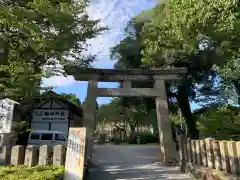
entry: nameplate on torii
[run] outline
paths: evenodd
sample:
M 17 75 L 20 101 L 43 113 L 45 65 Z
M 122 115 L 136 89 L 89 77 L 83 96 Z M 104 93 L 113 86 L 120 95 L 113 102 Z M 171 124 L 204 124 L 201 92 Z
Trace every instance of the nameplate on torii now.
M 152 88 L 97 88 L 96 91 L 97 96 L 102 97 L 108 96 L 109 97 L 119 97 L 123 96 L 130 97 L 154 97 L 161 96 L 161 95 L 156 89 Z

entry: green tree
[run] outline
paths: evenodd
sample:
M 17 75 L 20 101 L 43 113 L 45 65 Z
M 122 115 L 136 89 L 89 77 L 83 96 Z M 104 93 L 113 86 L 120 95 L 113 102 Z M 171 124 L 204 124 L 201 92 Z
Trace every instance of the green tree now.
M 198 133 L 196 126 L 196 121 L 191 112 L 189 100 L 198 100 L 199 102 L 212 103 L 214 99 L 223 99 L 219 97 L 219 89 L 213 88 L 218 73 L 222 75 L 222 79 L 227 78 L 227 79 L 236 78 L 238 81 L 237 73 L 238 66 L 237 61 L 239 52 L 238 51 L 239 46 L 237 45 L 236 40 L 239 35 L 239 4 L 235 1 L 199 1 L 193 0 L 189 1 L 171 0 L 169 1 L 162 1 L 154 8 L 147 12 L 143 13 L 144 21 L 142 30 L 134 37 L 140 40 L 141 50 L 140 56 L 144 65 L 147 64 L 147 67 L 161 68 L 182 67 L 186 67 L 188 70 L 187 76 L 183 77 L 181 82 L 177 84 L 167 84 L 167 90 L 175 88 L 175 92 L 168 90 L 168 97 L 177 99 L 179 106 L 186 121 L 188 127 L 189 135 L 193 138 L 198 138 Z M 122 54 L 122 56 L 116 56 L 123 62 L 122 58 L 127 56 Z M 237 72 L 233 76 L 228 72 Z M 196 99 L 196 90 L 200 96 Z M 130 59 L 126 58 L 125 62 L 129 63 Z M 201 84 L 200 88 L 195 84 Z M 236 80 L 234 85 L 239 84 Z M 203 99 L 202 96 L 208 97 Z
M 124 39 L 120 41 L 120 43 L 115 46 L 111 48 L 111 59 L 116 61 L 115 66 L 116 69 L 120 68 L 123 69 L 132 69 L 147 68 L 141 61 L 141 53 L 142 46 L 140 33 L 144 24 L 146 20 L 144 14 L 140 14 L 140 15 L 130 21 L 125 29 L 125 37 Z M 125 111 L 131 111 L 132 107 L 134 109 L 139 109 L 138 113 L 142 112 L 141 111 L 138 106 L 139 105 L 144 106 L 146 111 L 151 111 L 156 108 L 155 107 L 155 100 L 152 98 L 147 98 L 125 97 L 121 97 L 120 103 L 122 107 L 125 107 Z M 151 87 L 154 85 L 150 82 L 151 83 L 141 82 L 133 82 L 132 85 L 134 87 Z M 135 119 L 129 118 L 126 115 L 126 120 L 128 120 L 131 125 L 133 130 L 136 125 Z M 152 124 L 156 125 L 155 120 Z M 152 117 L 156 120 L 155 116 L 150 116 Z M 133 121 L 132 123 L 130 122 Z
M 121 117 L 121 115 L 119 111 L 119 100 L 117 99 L 113 99 L 110 103 L 101 105 L 99 107 L 97 110 L 96 115 L 96 121 L 100 123 L 103 121 L 108 122 L 120 121 Z
M 223 80 L 233 80 L 225 83 L 233 83 L 240 93 L 240 87 L 238 82 L 239 76 L 239 45 L 236 39 L 240 36 L 239 23 L 240 19 L 239 4 L 235 1 L 230 0 L 226 1 L 222 0 L 218 1 L 190 0 L 191 1 L 183 0 L 171 0 L 160 3 L 152 9 L 151 14 L 149 14 L 151 21 L 144 25 L 143 32 L 145 48 L 142 50 L 143 60 L 146 64 L 151 64 L 157 67 L 184 67 L 182 66 L 188 67 L 189 74 L 196 81 L 202 80 L 203 75 L 206 74 L 213 75 L 213 70 L 218 72 L 221 76 Z
M 106 123 L 111 122 L 118 123 L 122 123 L 126 126 L 130 127 L 131 132 L 134 133 L 139 124 L 140 125 L 144 125 L 148 124 L 147 117 L 148 117 L 146 111 L 145 106 L 144 104 L 140 104 L 136 105 L 132 104 L 128 106 L 124 106 L 121 98 L 114 98 L 109 104 L 105 104 L 100 106 L 97 111 L 96 119 L 98 124 Z
M 144 125 L 148 124 L 149 125 L 147 122 L 147 114 L 145 106 L 145 104 L 137 104 L 139 105 L 132 104 L 128 106 L 121 106 L 121 103 L 119 109 L 120 109 L 120 113 L 123 117 L 123 121 L 130 127 L 131 131 L 131 133 L 134 133 L 137 128 L 138 131 L 138 126 L 140 125 Z
M 239 140 L 240 136 L 239 131 L 240 124 L 239 117 L 240 113 L 239 112 L 239 108 L 230 106 L 223 105 L 219 106 L 220 105 L 216 105 L 214 106 L 206 107 L 202 109 L 195 112 L 194 113 L 194 117 L 195 115 L 198 120 L 198 127 L 205 136 L 209 136 L 222 140 Z
M 111 49 L 111 55 L 112 59 L 117 60 L 115 68 L 129 68 L 127 69 L 136 68 L 149 68 L 154 65 L 149 64 L 145 64 L 141 62 L 142 57 L 141 53 L 144 49 L 143 41 L 145 37 L 141 35 L 142 27 L 143 29 L 144 24 L 150 22 L 143 13 L 131 20 L 126 29 L 126 37 L 117 45 Z M 190 133 L 192 136 L 196 136 L 196 124 L 192 116 L 188 97 L 191 96 L 194 91 L 192 89 L 191 82 L 185 86 L 178 86 L 174 83 L 175 89 L 181 90 L 181 94 L 175 93 L 169 88 L 174 84 L 166 84 L 167 88 L 166 89 L 169 99 L 173 97 L 175 98 L 179 96 L 178 101 L 183 112 L 184 116 L 187 120 L 189 129 L 191 129 Z M 148 112 L 152 112 L 155 107 L 155 100 L 152 98 L 122 98 L 122 102 L 123 106 L 130 106 L 144 103 L 146 108 Z M 148 87 L 153 88 L 153 82 L 148 83 L 142 82 L 134 82 L 133 85 L 135 87 Z M 176 107 L 175 102 L 171 100 L 167 102 L 169 103 L 169 108 L 172 113 L 176 113 L 177 108 Z M 156 126 L 156 123 L 153 122 L 153 125 Z M 188 92 L 187 90 L 188 87 Z
M 60 97 L 69 101 L 78 106 L 81 106 L 81 101 L 80 100 L 76 95 L 76 94 L 71 93 L 69 94 L 65 93 L 61 93 L 60 95 L 59 93 L 59 97 Z
M 83 57 L 83 52 L 86 47 L 86 41 L 100 34 L 105 28 L 99 27 L 98 22 L 100 21 L 90 20 L 87 14 L 86 9 L 88 2 L 87 0 L 79 1 L 70 1 L 62 0 L 58 1 L 48 0 L 20 0 L 18 1 L 8 0 L 1 2 L 0 9 L 0 57 L 1 61 L 0 65 L 1 91 L 4 95 L 12 97 L 12 98 L 30 96 L 36 91 L 38 92 L 40 87 L 40 82 L 42 78 L 61 73 L 56 63 L 59 61 L 61 65 L 72 64 L 87 66 L 94 56 Z M 43 71 L 43 66 L 46 67 L 47 65 L 51 65 L 51 71 Z

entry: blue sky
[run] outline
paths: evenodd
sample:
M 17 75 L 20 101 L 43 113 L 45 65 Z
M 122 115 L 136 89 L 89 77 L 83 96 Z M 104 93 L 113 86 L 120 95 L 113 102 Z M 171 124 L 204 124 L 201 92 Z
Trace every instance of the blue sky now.
M 138 14 L 142 11 L 153 7 L 157 2 L 157 0 L 120 0 L 90 0 L 90 5 L 88 9 L 88 12 L 91 19 L 101 19 L 101 25 L 108 26 L 110 30 L 98 37 L 94 39 L 89 40 L 88 42 L 90 45 L 88 50 L 94 54 L 99 54 L 99 60 L 93 64 L 95 67 L 100 68 L 112 69 L 115 61 L 111 61 L 109 57 L 109 48 L 117 44 L 123 37 L 124 33 L 124 29 L 127 23 L 130 19 Z M 87 87 L 87 82 L 79 82 L 75 81 L 73 77 L 70 76 L 66 78 L 60 76 L 56 77 L 52 77 L 44 81 L 44 85 L 50 85 L 55 87 L 54 91 L 58 93 L 74 93 L 80 98 L 81 102 L 85 99 L 86 95 Z M 118 86 L 118 83 L 99 83 L 98 86 L 101 87 L 111 87 L 113 88 Z M 99 104 L 104 104 L 110 102 L 111 98 L 106 97 L 102 97 L 97 99 Z M 191 106 L 196 109 L 197 105 L 194 104 Z

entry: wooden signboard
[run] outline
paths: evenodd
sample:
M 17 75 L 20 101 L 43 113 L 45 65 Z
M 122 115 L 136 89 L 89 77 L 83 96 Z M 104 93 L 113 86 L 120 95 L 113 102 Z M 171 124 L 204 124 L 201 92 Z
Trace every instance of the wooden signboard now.
M 86 138 L 86 128 L 70 128 L 69 131 L 68 141 L 66 158 L 65 165 L 65 176 L 64 180 L 81 180 L 83 179 L 84 167 L 85 158 Z

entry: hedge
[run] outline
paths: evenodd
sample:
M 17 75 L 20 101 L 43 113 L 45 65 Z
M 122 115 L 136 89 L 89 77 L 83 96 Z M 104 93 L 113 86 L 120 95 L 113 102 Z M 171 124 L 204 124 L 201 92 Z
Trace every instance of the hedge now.
M 63 180 L 64 178 L 64 167 L 58 166 L 37 166 L 33 167 L 19 166 L 0 166 L 0 180 Z

